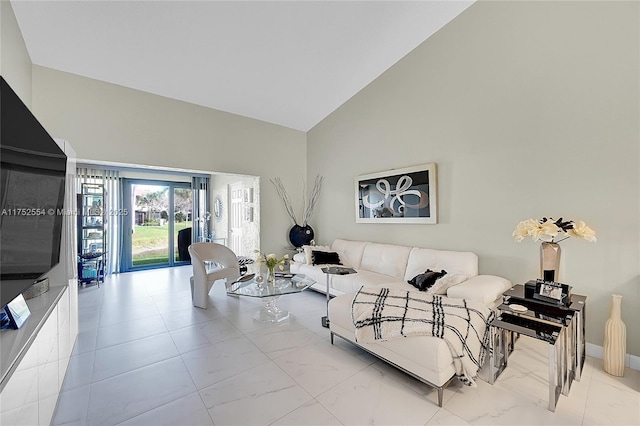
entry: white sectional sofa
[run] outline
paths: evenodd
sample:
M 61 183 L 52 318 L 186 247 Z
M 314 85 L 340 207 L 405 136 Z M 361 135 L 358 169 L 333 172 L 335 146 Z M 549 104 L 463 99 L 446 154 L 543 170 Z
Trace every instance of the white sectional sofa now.
M 314 250 L 338 252 L 341 263 L 356 270 L 356 274 L 331 276 L 329 294 L 335 296 L 329 303 L 329 317 L 332 343 L 334 334 L 349 341 L 437 389 L 438 393 L 438 405 L 442 405 L 443 388 L 456 376 L 450 348 L 444 340 L 430 336 L 416 336 L 369 343 L 357 343 L 355 337 L 355 329 L 351 315 L 351 303 L 355 294 L 362 286 L 373 287 L 383 287 L 419 291 L 406 282 L 427 269 L 435 271 L 447 270 L 442 283 L 436 282 L 437 293 L 452 298 L 477 301 L 493 309 L 500 303 L 502 293 L 512 287 L 512 283 L 504 278 L 491 275 L 478 275 L 478 257 L 475 253 L 451 251 L 377 243 L 337 239 L 328 247 L 317 247 L 305 248 L 306 253 L 298 253 L 289 267 L 291 272 L 305 274 L 318 282 L 312 288 L 322 292 L 326 291 L 327 276 L 320 269 L 327 265 L 312 265 L 308 255 Z
M 481 301 L 488 305 L 500 299 L 501 294 L 512 286 L 511 282 L 503 278 L 490 275 L 478 275 L 478 256 L 471 252 L 449 251 L 415 247 L 340 239 L 336 239 L 330 246 L 305 246 L 305 252 L 316 250 L 338 252 L 342 265 L 356 269 L 357 274 L 347 275 L 334 275 L 330 277 L 330 295 L 337 296 L 357 291 L 363 286 L 392 287 L 418 291 L 415 287 L 406 282 L 427 269 L 435 271 L 447 270 L 446 278 L 450 286 L 442 286 L 438 294 L 445 294 L 450 297 Z M 326 264 L 311 265 L 309 253 L 298 253 L 294 257 L 290 265 L 290 272 L 304 274 L 317 282 L 311 288 L 325 293 L 327 277 L 321 270 Z

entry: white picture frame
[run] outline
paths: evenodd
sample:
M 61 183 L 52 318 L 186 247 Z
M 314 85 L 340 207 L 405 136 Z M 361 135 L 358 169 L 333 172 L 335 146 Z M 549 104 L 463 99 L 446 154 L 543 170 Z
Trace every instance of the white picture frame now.
M 254 220 L 254 208 L 252 207 L 245 207 L 245 221 L 248 222 L 253 222 Z
M 355 178 L 355 207 L 356 223 L 394 223 L 417 224 L 437 224 L 437 163 L 426 163 L 415 166 L 362 175 Z
M 244 189 L 244 202 L 247 203 L 252 203 L 254 202 L 253 198 L 254 198 L 253 192 L 253 188 L 251 187 L 249 187 Z

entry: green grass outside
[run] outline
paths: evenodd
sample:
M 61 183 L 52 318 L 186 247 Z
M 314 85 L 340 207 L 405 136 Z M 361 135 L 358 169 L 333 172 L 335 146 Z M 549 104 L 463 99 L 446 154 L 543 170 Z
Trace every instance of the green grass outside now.
M 133 257 L 133 266 L 139 266 L 159 264 L 168 262 L 168 257 L 165 251 L 164 255 L 163 253 L 155 255 L 147 253 L 138 257 Z
M 162 226 L 135 226 L 134 233 L 132 237 L 132 261 L 134 266 L 148 265 L 168 262 L 167 244 L 169 225 L 166 224 Z M 177 232 L 190 226 L 190 222 L 180 222 L 175 223 L 174 230 L 177 236 Z M 177 237 L 174 240 L 174 250 L 176 253 L 175 257 L 177 260 Z

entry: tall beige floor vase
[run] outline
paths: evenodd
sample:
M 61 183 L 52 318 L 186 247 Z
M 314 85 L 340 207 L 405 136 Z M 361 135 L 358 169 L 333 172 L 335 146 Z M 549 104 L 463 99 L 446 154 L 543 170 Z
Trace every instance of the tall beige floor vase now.
M 626 348 L 626 326 L 621 318 L 621 308 L 622 296 L 617 294 L 612 295 L 611 313 L 609 319 L 605 322 L 604 345 L 604 368 L 607 373 L 616 376 L 624 376 Z

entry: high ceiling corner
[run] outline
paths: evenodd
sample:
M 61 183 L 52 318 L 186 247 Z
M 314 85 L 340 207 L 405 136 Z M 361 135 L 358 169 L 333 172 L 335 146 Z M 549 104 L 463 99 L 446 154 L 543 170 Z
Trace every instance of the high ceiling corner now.
M 91 1 L 28 1 L 12 0 L 12 5 L 33 64 L 83 76 L 268 122 L 303 131 L 307 131 L 471 5 L 473 1 Z

